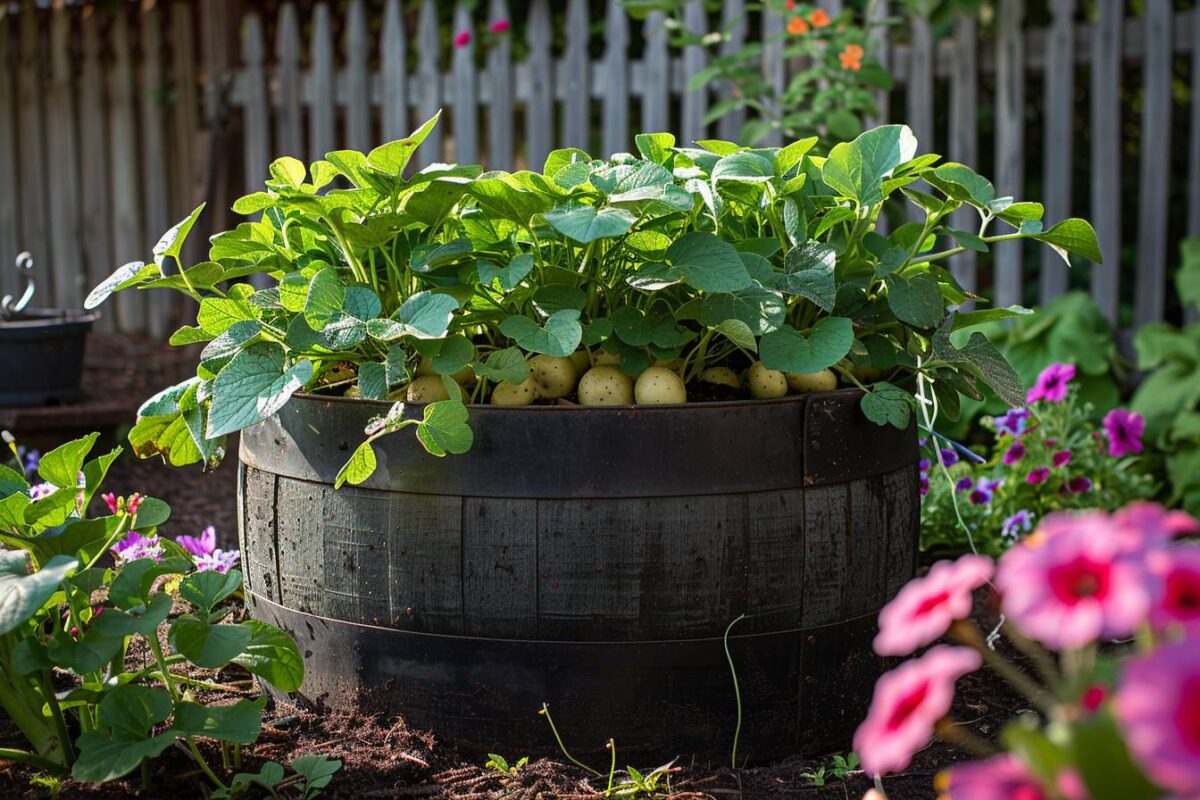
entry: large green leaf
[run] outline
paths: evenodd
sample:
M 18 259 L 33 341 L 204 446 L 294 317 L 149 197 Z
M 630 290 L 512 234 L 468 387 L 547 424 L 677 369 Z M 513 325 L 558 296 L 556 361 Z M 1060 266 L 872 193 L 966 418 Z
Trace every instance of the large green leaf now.
M 392 319 L 402 326 L 398 333 L 420 339 L 437 339 L 446 335 L 453 316 L 453 312 L 458 309 L 458 302 L 448 294 L 425 291 L 412 294 L 401 306 Z
M 166 258 L 174 258 L 178 264 L 180 260 L 180 254 L 190 232 L 205 207 L 205 203 L 201 203 L 185 218 L 173 226 L 164 233 L 153 249 L 155 261 L 161 268 Z
M 533 269 L 535 261 L 531 254 L 523 254 L 514 258 L 507 267 L 500 267 L 490 261 L 484 260 L 478 262 L 477 267 L 480 282 L 487 287 L 492 287 L 494 282 L 498 280 L 502 289 L 510 291 L 518 286 Z
M 374 472 L 377 466 L 377 459 L 370 440 L 360 443 L 339 471 L 335 479 L 335 489 L 340 488 L 345 484 L 359 485 L 369 478 Z
M 250 639 L 241 653 L 234 657 L 233 662 L 270 683 L 281 691 L 289 692 L 298 690 L 303 682 L 304 673 L 303 660 L 295 641 L 285 632 L 269 624 L 248 618 L 237 626 L 250 631 Z
M 233 569 L 224 574 L 213 570 L 202 570 L 186 576 L 181 582 L 179 588 L 179 595 L 206 613 L 210 611 L 221 602 L 231 596 L 241 587 L 242 575 L 239 570 Z
M 520 384 L 529 377 L 529 367 L 524 355 L 518 348 L 510 347 L 492 352 L 483 363 L 476 363 L 474 367 L 476 373 L 481 376 L 497 382 L 502 381 L 507 381 L 513 384 Z
M 237 354 L 217 376 L 213 383 L 212 402 L 209 415 L 207 437 L 211 439 L 245 428 L 271 416 L 286 404 L 291 395 L 301 388 L 313 377 L 313 363 L 304 358 L 290 366 L 287 365 L 283 349 L 277 344 L 259 343 Z
M 853 325 L 849 319 L 841 317 L 827 317 L 819 320 L 806 336 L 788 324 L 762 336 L 758 348 L 763 365 L 771 369 L 800 374 L 814 373 L 834 365 L 848 354 L 854 341 Z
M 81 735 L 77 741 L 79 756 L 72 768 L 72 776 L 81 781 L 99 783 L 121 777 L 139 766 L 143 759 L 151 759 L 162 753 L 177 737 L 170 732 L 151 737 L 152 726 L 163 722 L 170 716 L 172 709 L 171 697 L 165 689 L 147 687 L 135 684 L 125 684 L 112 690 L 98 705 L 99 729 Z
M 176 618 L 170 628 L 170 641 L 175 650 L 197 666 L 208 669 L 215 669 L 225 665 L 244 653 L 252 640 L 254 633 L 252 629 L 241 624 L 213 624 L 194 615 L 188 614 Z
M 304 319 L 313 330 L 320 331 L 340 316 L 346 297 L 346 288 L 334 267 L 325 267 L 317 272 L 310 281 L 304 307 Z
M 676 271 L 680 273 L 688 284 L 703 291 L 718 292 L 734 292 L 752 285 L 752 280 L 740 255 L 730 244 L 711 233 L 698 231 L 686 234 L 675 241 L 667 250 L 666 259 Z
M 1055 248 L 1069 265 L 1068 253 L 1073 253 L 1097 264 L 1102 263 L 1102 256 L 1094 230 L 1090 223 L 1081 219 L 1073 218 L 1058 222 L 1049 229 L 1032 237 Z
M 888 382 L 879 382 L 874 384 L 863 394 L 860 403 L 863 413 L 874 423 L 881 426 L 889 425 L 902 429 L 906 428 L 910 423 L 914 401 L 912 395 L 904 390 Z
M 99 306 L 114 292 L 133 284 L 141 277 L 149 272 L 151 277 L 157 277 L 159 271 L 157 265 L 148 265 L 140 261 L 134 261 L 121 266 L 90 291 L 84 302 L 84 308 L 90 310 Z
M 425 122 L 415 131 L 402 139 L 386 143 L 370 151 L 366 159 L 369 166 L 393 177 L 400 177 L 407 166 L 417 148 L 422 144 L 435 127 L 440 117 L 440 110 L 435 115 Z
M 832 311 L 836 301 L 836 284 L 835 279 L 836 251 L 827 245 L 817 242 L 806 242 L 788 252 L 785 258 L 785 274 L 775 280 L 776 288 L 787 294 L 805 297 L 827 313 Z
M 230 705 L 210 706 L 184 701 L 176 706 L 171 730 L 180 735 L 201 736 L 219 740 L 247 744 L 256 740 L 261 730 L 261 712 L 267 701 L 265 696 L 252 700 L 241 699 Z
M 941 322 L 945 315 L 945 301 L 936 279 L 926 273 L 919 273 L 908 279 L 897 275 L 889 275 L 886 280 L 888 288 L 887 300 L 890 308 L 899 320 L 919 328 L 934 328 Z
M 912 158 L 917 148 L 917 142 L 911 130 L 905 125 L 887 125 L 865 132 L 852 142 L 835 144 L 822 169 L 822 181 L 841 196 L 854 199 L 861 205 L 869 206 L 882 202 L 882 182 L 896 167 Z
M 467 423 L 468 415 L 467 409 L 461 402 L 454 400 L 445 400 L 428 404 L 425 408 L 422 421 L 417 425 L 417 436 L 427 451 L 436 456 L 443 456 L 449 453 L 461 454 L 469 450 L 473 441 L 473 432 Z
M 100 434 L 94 432 L 84 437 L 70 441 L 53 449 L 41 457 L 38 466 L 38 473 L 41 478 L 60 488 L 75 489 L 78 484 L 78 476 L 86 459 Z
M 39 570 L 29 573 L 29 555 L 23 551 L 0 550 L 0 635 L 11 632 L 32 618 L 44 605 L 66 577 L 79 565 L 75 558 L 64 555 L 54 556 Z
M 558 232 L 582 244 L 586 244 L 599 239 L 615 238 L 620 236 L 630 229 L 635 221 L 633 214 L 621 208 L 604 207 L 600 208 L 581 204 L 556 208 L 545 212 L 545 220 Z
M 582 338 L 582 328 L 579 321 L 580 311 L 573 309 L 564 309 L 549 315 L 543 327 L 525 316 L 510 316 L 503 321 L 500 326 L 501 333 L 510 338 L 525 351 L 560 357 L 568 356 L 577 349 Z
M 714 293 L 706 295 L 701 299 L 698 308 L 698 316 L 701 322 L 714 327 L 727 320 L 733 319 L 743 322 L 754 336 L 759 336 L 777 328 L 784 322 L 786 311 L 784 300 L 779 293 L 761 287 L 753 286 L 734 293 Z
M 952 345 L 949 338 L 952 321 L 948 319 L 939 329 L 932 340 L 935 357 L 958 367 L 967 366 L 977 373 L 1003 401 L 1012 407 L 1022 406 L 1025 401 L 1025 387 L 1023 381 L 1004 356 L 982 332 L 973 332 L 963 347 L 957 348 Z

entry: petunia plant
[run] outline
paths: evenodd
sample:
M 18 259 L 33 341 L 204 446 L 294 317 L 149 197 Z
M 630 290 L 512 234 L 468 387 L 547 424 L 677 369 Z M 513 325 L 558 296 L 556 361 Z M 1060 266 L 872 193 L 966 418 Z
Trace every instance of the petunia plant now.
M 951 767 L 938 777 L 939 796 L 949 800 L 1028 797 L 1049 800 L 1138 800 L 1195 797 L 1200 793 L 1200 758 L 1196 722 L 1200 688 L 1200 580 L 1200 522 L 1186 514 L 1139 501 L 1111 514 L 1102 511 L 1060 512 L 1043 519 L 1035 532 L 1006 553 L 997 563 L 975 554 L 935 564 L 927 575 L 908 584 L 880 614 L 875 649 L 880 655 L 905 657 L 929 648 L 879 679 L 868 715 L 854 737 L 864 770 L 877 776 L 877 793 L 884 791 L 878 777 L 906 769 L 915 753 L 936 734 L 981 759 Z M 1029 707 L 1004 726 L 996 745 L 974 737 L 950 715 L 956 679 L 985 665 L 1025 696 Z M 1000 632 L 1022 658 L 1023 667 L 1003 656 L 970 618 L 974 591 L 991 583 L 999 594 Z
M 945 437 L 935 435 L 925 440 L 924 457 L 921 461 L 922 545 L 924 549 L 945 553 L 973 549 L 997 556 L 1030 531 L 1041 518 L 1056 511 L 1092 507 L 1117 507 L 1137 499 L 1149 499 L 1157 489 L 1142 460 L 1144 421 L 1141 415 L 1120 407 L 1109 410 L 1098 425 L 1090 405 L 1080 401 L 1074 364 L 1056 362 L 1044 369 L 1026 395 L 1027 404 L 983 421 L 994 433 L 994 444 L 987 458 Z
M 407 163 L 437 118 L 406 138 L 363 153 L 339 150 L 307 166 L 289 156 L 273 162 L 265 190 L 239 199 L 233 210 L 262 217 L 212 237 L 206 262 L 179 265 L 180 250 L 201 209 L 171 229 L 154 248 L 154 260 L 122 266 L 89 295 L 92 308 L 114 291 L 153 288 L 181 290 L 199 303 L 196 321 L 172 335 L 174 344 L 205 343 L 196 376 L 144 403 L 129 438 L 139 456 L 161 455 L 174 464 L 220 461 L 224 437 L 273 415 L 299 390 L 424 405 L 418 417 L 397 405 L 370 428 L 372 438 L 409 426 L 433 455 L 462 452 L 473 443 L 465 403 L 519 404 L 572 401 L 584 404 L 680 403 L 691 397 L 765 399 L 846 384 L 862 388 L 862 411 L 877 424 L 910 425 L 916 392 L 947 416 L 956 416 L 960 394 L 979 397 L 981 383 L 1015 406 L 1024 399 L 1017 375 L 981 333 L 953 345 L 950 333 L 1020 312 L 1012 308 L 955 312 L 970 296 L 942 265 L 965 249 L 986 251 L 996 242 L 1027 238 L 1099 262 L 1094 230 L 1081 219 L 1043 226 L 1041 205 L 1005 198 L 967 166 L 917 154 L 917 143 L 907 126 L 880 126 L 817 156 L 813 137 L 778 148 L 750 148 L 711 139 L 684 146 L 665 133 L 636 136 L 638 155 L 622 153 L 600 160 L 576 148 L 552 151 L 540 171 L 484 172 L 481 167 L 435 164 L 410 174 Z M 920 219 L 884 233 L 877 229 L 885 202 L 894 197 L 913 204 Z M 369 440 L 353 453 L 338 482 L 360 483 L 376 463 Z M 950 228 L 949 215 L 964 205 L 978 211 L 979 227 L 971 232 Z
M 144 784 L 149 778 L 148 762 L 178 742 L 218 791 L 228 786 L 197 745 L 197 739 L 217 740 L 224 756 L 238 760 L 239 746 L 257 739 L 265 697 L 209 706 L 195 699 L 193 688 L 206 685 L 189 666 L 212 670 L 234 665 L 286 692 L 300 687 L 304 666 L 294 641 L 280 629 L 256 620 L 232 621 L 232 600 L 242 587 L 236 552 L 225 554 L 215 547 L 215 531 L 173 541 L 159 534 L 171 511 L 165 503 L 152 497 L 100 495 L 107 515 L 89 517 L 88 510 L 120 448 L 89 459 L 97 433 L 48 451 L 32 466 L 8 440 L 18 466 L 0 465 L 0 707 L 27 741 L 28 749 L 4 748 L 0 756 L 52 773 L 94 783 L 116 779 L 140 768 Z M 135 646 L 149 655 L 147 663 L 134 665 L 125 658 Z

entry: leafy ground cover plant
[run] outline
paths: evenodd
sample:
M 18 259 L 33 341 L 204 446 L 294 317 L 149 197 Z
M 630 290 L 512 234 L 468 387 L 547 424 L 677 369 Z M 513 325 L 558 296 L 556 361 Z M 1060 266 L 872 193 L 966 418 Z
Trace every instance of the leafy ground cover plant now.
M 480 167 L 437 164 L 405 176 L 412 153 L 436 123 L 436 117 L 407 138 L 364 153 L 339 150 L 308 166 L 287 157 L 274 161 L 266 189 L 238 200 L 235 211 L 263 216 L 212 238 L 207 262 L 179 266 L 179 250 L 201 209 L 163 235 L 150 262 L 126 264 L 93 291 L 85 304 L 93 308 L 114 291 L 155 287 L 179 290 L 198 301 L 197 323 L 173 334 L 174 344 L 206 342 L 196 377 L 160 393 L 143 404 L 130 439 L 139 456 L 161 455 L 174 464 L 220 461 L 224 436 L 270 417 L 300 389 L 400 401 L 367 431 L 372 438 L 409 426 L 433 455 L 465 451 L 472 443 L 464 401 L 519 404 L 573 397 L 583 404 L 678 403 L 692 395 L 769 398 L 836 386 L 839 380 L 863 388 L 862 410 L 877 424 L 909 425 L 915 388 L 944 415 L 957 417 L 960 393 L 979 397 L 982 382 L 1014 406 L 1024 401 L 1019 377 L 981 333 L 956 346 L 950 333 L 1019 312 L 1006 308 L 958 314 L 952 309 L 969 298 L 941 263 L 959 252 L 1024 237 L 1099 262 L 1094 231 L 1077 218 L 1043 227 L 1041 205 L 1004 198 L 970 168 L 916 153 L 917 143 L 907 126 L 883 126 L 815 156 L 813 137 L 779 148 L 754 149 L 712 139 L 680 147 L 669 133 L 638 135 L 637 152 L 599 160 L 576 148 L 551 152 L 541 171 L 483 172 Z M 884 201 L 895 194 L 916 205 L 924 218 L 883 235 L 875 230 Z M 355 451 L 338 480 L 359 484 L 374 470 L 370 440 Z M 978 210 L 981 226 L 973 232 L 948 228 L 949 215 L 964 204 Z M 404 413 L 402 403 L 425 404 L 420 418 Z M 256 274 L 267 288 L 234 281 Z
M 921 546 L 927 550 L 956 553 L 973 548 L 990 555 L 1000 555 L 1051 512 L 1097 506 L 1114 507 L 1153 496 L 1157 488 L 1142 459 L 1144 417 L 1125 408 L 1111 408 L 1097 424 L 1090 403 L 1081 401 L 1075 364 L 1055 363 L 1043 370 L 1027 394 L 1027 405 L 984 420 L 984 426 L 995 434 L 990 456 L 984 457 L 942 436 L 923 439 L 926 457 L 920 461 L 922 502 Z
M 869 774 L 900 772 L 935 733 L 983 759 L 951 767 L 937 778 L 940 795 L 948 800 L 1025 797 L 1052 800 L 1143 800 L 1194 797 L 1200 792 L 1200 757 L 1194 724 L 1200 680 L 1200 640 L 1196 639 L 1200 591 L 1200 523 L 1186 513 L 1138 502 L 1112 514 L 1097 510 L 1057 513 L 1042 520 L 1037 530 L 994 563 L 975 554 L 936 564 L 925 577 L 910 582 L 880 614 L 875 650 L 882 655 L 904 657 L 934 645 L 880 678 L 869 713 L 855 735 L 855 749 Z M 997 746 L 973 737 L 948 716 L 958 678 L 985 665 L 1027 697 L 1029 708 L 1005 725 Z M 997 653 L 970 617 L 973 591 L 991 582 L 999 593 L 1000 630 L 1030 666 L 1024 669 Z M 955 644 L 934 644 L 946 634 Z M 1120 646 L 1101 647 L 1116 638 Z
M 120 448 L 89 459 L 98 434 L 91 434 L 31 459 L 7 439 L 17 466 L 0 465 L 0 657 L 0 704 L 28 742 L 28 750 L 5 748 L 0 756 L 87 782 L 110 781 L 141 768 L 144 782 L 149 780 L 148 762 L 179 741 L 216 790 L 230 790 L 196 745 L 197 738 L 216 740 L 225 755 L 237 763 L 239 747 L 258 737 L 265 698 L 209 706 L 197 701 L 193 689 L 207 685 L 183 671 L 188 665 L 214 670 L 233 664 L 287 692 L 300 687 L 304 666 L 294 641 L 281 630 L 257 620 L 229 621 L 241 582 L 236 553 L 217 550 L 213 530 L 172 540 L 160 534 L 171 509 L 155 497 L 102 495 L 108 514 L 94 517 L 86 513 Z M 134 669 L 125 657 L 133 646 L 151 655 L 150 665 Z M 176 604 L 186 610 L 172 616 Z

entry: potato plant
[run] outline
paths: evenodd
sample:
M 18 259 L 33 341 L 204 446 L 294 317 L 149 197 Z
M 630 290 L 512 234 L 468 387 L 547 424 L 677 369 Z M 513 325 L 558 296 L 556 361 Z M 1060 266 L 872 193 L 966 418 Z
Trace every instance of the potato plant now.
M 922 375 L 943 413 L 955 415 L 961 395 L 980 397 L 980 380 L 1010 403 L 1019 404 L 1023 387 L 1012 369 L 981 333 L 953 345 L 951 332 L 1022 312 L 1016 309 L 954 310 L 972 297 L 943 265 L 963 250 L 987 251 L 995 242 L 1027 238 L 1099 262 L 1093 228 L 1077 218 L 1044 227 L 1041 205 L 998 196 L 993 186 L 966 166 L 917 153 L 917 143 L 907 126 L 881 126 L 818 155 L 815 136 L 778 148 L 748 148 L 715 139 L 682 146 L 666 132 L 636 136 L 637 153 L 598 159 L 576 148 L 552 151 L 540 171 L 484 172 L 481 167 L 437 164 L 410 173 L 407 164 L 437 118 L 408 137 L 368 152 L 337 151 L 308 166 L 289 156 L 273 162 L 265 189 L 237 200 L 234 211 L 260 217 L 212 237 L 207 261 L 184 267 L 179 251 L 201 208 L 170 230 L 155 247 L 153 261 L 123 266 L 93 291 L 86 305 L 93 308 L 114 291 L 159 287 L 181 290 L 199 303 L 196 324 L 176 331 L 174 344 L 206 342 L 196 377 L 146 401 L 130 438 L 139 456 L 158 454 L 176 464 L 220 461 L 223 437 L 274 414 L 297 391 L 349 394 L 372 399 L 426 404 L 423 419 L 403 421 L 396 407 L 367 431 L 372 438 L 410 424 L 432 454 L 465 451 L 472 443 L 465 402 L 517 405 L 572 397 L 587 403 L 628 402 L 628 387 L 609 370 L 578 384 L 595 367 L 615 367 L 632 381 L 635 403 L 679 403 L 701 386 L 759 399 L 834 387 L 838 381 L 863 389 L 862 411 L 876 423 L 907 426 L 912 418 L 914 375 Z M 876 228 L 888 200 L 915 204 L 921 218 L 882 235 Z M 367 442 L 349 462 L 340 479 L 356 483 L 368 478 L 375 458 Z M 973 232 L 951 229 L 948 216 L 963 205 L 977 209 L 980 225 Z

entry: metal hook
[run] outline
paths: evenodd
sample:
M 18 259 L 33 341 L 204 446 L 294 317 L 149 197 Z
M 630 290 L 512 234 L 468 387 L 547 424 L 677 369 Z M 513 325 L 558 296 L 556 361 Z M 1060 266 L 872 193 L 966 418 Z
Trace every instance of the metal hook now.
M 5 295 L 0 301 L 0 316 L 8 317 L 19 313 L 27 307 L 35 292 L 35 281 L 32 275 L 34 263 L 32 256 L 28 251 L 23 251 L 16 257 L 15 266 L 24 279 L 25 286 L 20 299 L 15 301 L 12 295 Z

